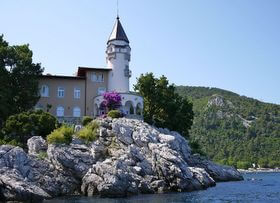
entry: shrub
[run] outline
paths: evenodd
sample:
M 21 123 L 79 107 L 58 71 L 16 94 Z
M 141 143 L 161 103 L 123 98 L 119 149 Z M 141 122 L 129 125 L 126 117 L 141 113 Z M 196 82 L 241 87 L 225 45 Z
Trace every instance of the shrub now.
M 82 125 L 85 126 L 93 120 L 94 119 L 88 116 L 84 116 L 82 121 Z
M 250 162 L 242 161 L 237 161 L 237 168 L 240 169 L 247 169 L 251 167 L 253 165 L 249 163 Z
M 268 168 L 269 163 L 268 165 L 269 162 L 268 159 L 264 158 L 260 158 L 258 161 L 258 165 L 262 168 Z
M 120 111 L 118 110 L 112 110 L 110 111 L 109 111 L 107 115 L 108 115 L 108 117 L 114 118 L 118 118 L 122 117 L 122 115 Z
M 71 127 L 64 125 L 63 126 L 55 130 L 50 134 L 47 137 L 47 142 L 50 144 L 70 144 L 72 140 L 72 136 L 74 133 L 74 129 Z
M 20 143 L 17 141 L 13 139 L 14 140 L 10 140 L 0 139 L 0 145 L 11 145 L 15 146 L 24 147 L 22 143 Z
M 189 144 L 190 148 L 191 146 L 192 154 L 200 154 L 202 156 L 206 156 L 206 154 L 201 148 L 201 147 L 198 142 L 193 140 L 194 141 L 190 141 Z
M 82 129 L 78 132 L 77 137 L 84 140 L 88 143 L 96 140 L 98 136 L 98 131 L 99 127 L 98 123 L 94 121 L 87 125 Z
M 49 113 L 39 110 L 37 111 L 32 111 L 24 112 L 10 116 L 6 121 L 3 128 L 4 137 L 7 142 L 9 142 L 13 140 L 26 146 L 26 143 L 29 138 L 36 135 L 39 136 L 45 137 L 49 134 L 57 127 L 58 123 L 57 119 Z

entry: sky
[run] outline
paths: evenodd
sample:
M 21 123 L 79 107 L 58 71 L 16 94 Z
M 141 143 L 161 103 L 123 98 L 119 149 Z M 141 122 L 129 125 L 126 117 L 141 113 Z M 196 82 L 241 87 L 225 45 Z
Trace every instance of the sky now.
M 157 77 L 165 75 L 171 83 L 178 85 L 215 87 L 228 90 L 266 102 L 280 104 L 280 0 L 274 0 L 165 0 L 143 0 L 139 1 L 119 0 L 119 13 L 121 22 L 130 41 L 132 52 L 130 67 L 132 71 L 132 77 L 130 81 L 132 87 L 141 73 L 153 72 Z M 106 43 L 112 30 L 117 14 L 117 0 L 8 0 L 10 1 L 0 0 L 0 34 L 4 34 L 4 39 L 12 45 L 29 44 L 33 52 L 34 62 L 40 62 L 45 69 L 45 73 L 50 73 L 56 75 L 74 75 L 78 66 L 97 67 L 106 67 L 105 55 Z

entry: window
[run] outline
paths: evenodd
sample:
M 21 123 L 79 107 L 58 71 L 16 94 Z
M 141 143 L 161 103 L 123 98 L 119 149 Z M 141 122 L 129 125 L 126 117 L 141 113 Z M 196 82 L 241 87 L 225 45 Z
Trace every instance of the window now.
M 41 92 L 40 90 L 41 97 L 49 97 L 49 89 L 47 85 L 42 85 L 41 88 Z
M 74 88 L 74 98 L 76 99 L 80 99 L 80 91 L 81 93 L 80 88 Z
M 75 107 L 74 109 L 73 107 L 73 117 L 80 117 L 81 115 L 81 111 L 79 107 Z
M 105 75 L 102 74 L 98 75 L 98 79 L 97 77 L 98 81 L 99 82 L 104 82 L 104 76 Z
M 104 82 L 104 74 L 100 74 L 92 73 L 91 76 L 91 80 L 94 82 Z
M 93 82 L 97 82 L 97 74 L 96 73 L 92 73 L 91 75 L 91 79 Z
M 105 93 L 106 92 L 106 88 L 104 87 L 99 87 L 98 90 L 98 95 L 101 95 Z
M 62 106 L 58 106 L 56 110 L 56 113 L 57 117 L 64 117 L 64 108 Z
M 124 76 L 129 78 L 130 76 L 131 78 L 131 70 L 130 72 L 129 67 L 130 66 L 126 65 L 124 71 Z
M 58 87 L 58 92 L 57 96 L 60 98 L 63 98 L 64 96 L 64 88 L 62 87 Z

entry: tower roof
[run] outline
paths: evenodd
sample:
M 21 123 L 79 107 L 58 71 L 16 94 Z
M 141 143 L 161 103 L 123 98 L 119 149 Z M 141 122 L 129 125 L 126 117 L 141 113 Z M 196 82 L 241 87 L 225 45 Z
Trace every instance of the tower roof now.
M 109 41 L 118 40 L 122 40 L 127 42 L 128 44 L 129 42 L 129 41 L 127 37 L 123 28 L 119 19 L 119 17 L 117 17 L 114 27 L 109 38 L 107 43 L 111 42 Z

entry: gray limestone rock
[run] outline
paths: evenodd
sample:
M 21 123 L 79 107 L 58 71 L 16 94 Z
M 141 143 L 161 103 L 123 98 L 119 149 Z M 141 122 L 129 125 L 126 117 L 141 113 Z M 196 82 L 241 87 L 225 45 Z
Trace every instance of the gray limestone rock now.
M 46 152 L 47 148 L 47 142 L 40 136 L 34 136 L 29 139 L 28 139 L 27 143 L 28 147 L 28 153 L 33 155 L 37 155 L 41 152 Z
M 90 148 L 86 145 L 74 144 L 70 144 L 72 145 L 49 145 L 47 151 L 48 157 L 52 163 L 57 169 L 61 170 L 65 170 L 71 172 L 75 177 L 82 178 L 94 162 L 96 157 L 92 156 L 92 154 Z
M 56 170 L 52 164 L 46 160 L 40 160 L 35 156 L 26 154 L 22 148 L 12 146 L 4 145 L 0 145 L 0 198 L 4 200 L 15 200 L 22 201 L 20 200 L 31 201 L 40 201 L 43 199 L 54 197 L 61 195 L 73 194 L 78 188 L 79 182 L 70 174 L 66 171 L 60 171 Z
M 188 162 L 190 166 L 202 168 L 216 181 L 236 181 L 243 180 L 243 178 L 240 172 L 234 168 L 229 166 L 223 166 L 215 163 L 209 160 L 201 158 L 198 154 L 191 156 Z
M 5 145 L 0 146 L 0 198 L 10 200 L 39 200 L 64 195 L 75 194 L 79 192 L 86 196 L 98 195 L 105 197 L 119 197 L 142 193 L 159 193 L 171 191 L 189 191 L 208 188 L 215 185 L 215 181 L 243 180 L 241 174 L 233 168 L 216 164 L 197 155 L 192 155 L 187 141 L 179 133 L 165 129 L 159 129 L 140 120 L 123 118 L 115 119 L 98 119 L 100 127 L 98 139 L 91 143 L 85 144 L 82 140 L 74 139 L 70 145 L 47 145 L 47 152 L 48 157 L 42 160 L 37 156 L 40 151 L 46 150 L 46 142 L 40 137 L 34 137 L 28 140 L 29 154 L 25 153 L 22 148 Z
M 0 200 L 11 201 L 15 200 L 26 201 L 41 202 L 42 200 L 51 198 L 51 196 L 45 191 L 31 182 L 25 180 L 17 169 L 11 169 L 6 167 L 2 167 L 0 170 Z

